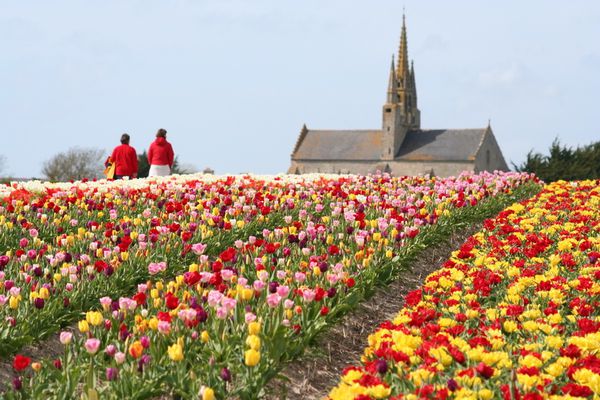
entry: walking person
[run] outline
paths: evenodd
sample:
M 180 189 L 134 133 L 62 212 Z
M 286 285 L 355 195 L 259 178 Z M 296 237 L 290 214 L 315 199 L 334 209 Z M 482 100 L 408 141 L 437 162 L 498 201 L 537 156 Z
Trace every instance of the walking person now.
M 123 179 L 124 177 L 137 178 L 138 170 L 138 160 L 136 151 L 133 147 L 129 145 L 131 136 L 125 133 L 120 138 L 121 145 L 114 148 L 110 158 L 111 162 L 115 164 L 115 172 L 114 179 Z
M 157 132 L 155 141 L 150 146 L 148 153 L 148 163 L 150 164 L 149 177 L 156 176 L 165 176 L 170 175 L 174 160 L 174 153 L 171 144 L 166 139 L 167 130 L 161 128 Z

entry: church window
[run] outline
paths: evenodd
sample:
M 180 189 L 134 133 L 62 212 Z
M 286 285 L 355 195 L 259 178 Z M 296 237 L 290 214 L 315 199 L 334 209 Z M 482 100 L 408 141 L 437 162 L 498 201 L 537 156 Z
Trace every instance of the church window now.
M 391 112 L 391 108 L 386 108 L 385 111 L 386 113 L 390 113 Z

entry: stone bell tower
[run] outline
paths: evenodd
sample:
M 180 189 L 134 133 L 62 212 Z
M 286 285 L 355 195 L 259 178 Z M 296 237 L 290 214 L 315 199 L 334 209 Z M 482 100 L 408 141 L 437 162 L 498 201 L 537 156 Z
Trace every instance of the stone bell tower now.
M 420 129 L 420 111 L 417 107 L 417 99 L 414 66 L 412 62 L 409 69 L 405 17 L 403 14 L 403 20 L 397 66 L 395 66 L 393 56 L 388 84 L 387 99 L 383 107 L 382 130 L 383 128 L 381 158 L 384 160 L 393 160 L 403 142 L 407 132 L 410 130 L 416 130 Z

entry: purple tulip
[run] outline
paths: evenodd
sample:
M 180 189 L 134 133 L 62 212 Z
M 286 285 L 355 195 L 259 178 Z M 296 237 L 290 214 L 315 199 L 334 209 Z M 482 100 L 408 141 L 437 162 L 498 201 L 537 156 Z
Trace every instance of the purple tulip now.
M 110 367 L 106 369 L 106 379 L 109 381 L 113 381 L 117 379 L 118 377 L 118 369 Z
M 458 388 L 458 383 L 453 379 L 449 379 L 447 383 L 447 386 L 449 390 L 453 392 L 457 390 Z
M 37 309 L 41 309 L 44 307 L 45 303 L 44 299 L 42 298 L 38 297 L 34 299 L 34 305 Z
M 324 261 L 319 264 L 319 268 L 322 273 L 325 273 L 328 269 L 328 264 Z
M 332 298 L 336 296 L 337 291 L 335 287 L 331 287 L 331 288 L 327 290 L 327 296 L 328 298 Z
M 279 283 L 277 282 L 274 281 L 270 282 L 268 286 L 269 286 L 269 291 L 271 294 L 276 293 L 277 289 L 277 288 L 279 285 Z
M 385 374 L 386 373 L 388 369 L 388 365 L 386 361 L 382 359 L 378 359 L 375 363 L 375 367 L 378 373 L 383 374 Z
M 231 381 L 231 373 L 228 368 L 225 367 L 221 369 L 220 374 L 221 379 L 223 379 L 223 381 L 227 382 Z

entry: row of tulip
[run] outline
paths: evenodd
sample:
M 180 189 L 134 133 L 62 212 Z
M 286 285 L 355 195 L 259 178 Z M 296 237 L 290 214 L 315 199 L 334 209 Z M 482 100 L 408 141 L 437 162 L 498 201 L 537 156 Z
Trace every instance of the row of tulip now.
M 79 334 L 73 336 L 67 330 L 60 336 L 66 348 L 64 357 L 45 364 L 33 363 L 34 379 L 25 382 L 26 392 L 35 397 L 66 396 L 78 389 L 91 396 L 144 397 L 165 392 L 167 388 L 189 399 L 200 394 L 209 398 L 214 394 L 253 397 L 273 372 L 275 364 L 304 348 L 306 341 L 325 324 L 328 315 L 342 309 L 355 291 L 377 275 L 377 269 L 369 268 L 397 261 L 399 249 L 450 210 L 476 205 L 485 197 L 511 191 L 532 178 L 523 174 L 481 174 L 443 180 L 416 178 L 392 179 L 386 176 L 304 180 L 243 180 L 245 192 L 232 194 L 233 180 L 214 182 L 212 190 L 200 189 L 197 182 L 174 185 L 168 188 L 153 185 L 139 197 L 132 198 L 127 191 L 108 191 L 101 197 L 112 215 L 98 227 L 111 224 L 109 230 L 89 231 L 57 245 L 70 246 L 88 277 L 98 275 L 78 293 L 93 293 L 97 302 L 78 324 Z M 143 270 L 146 276 L 131 297 L 98 294 L 114 276 L 105 277 L 109 259 L 120 261 L 114 270 Z M 254 236 L 235 229 L 241 221 L 248 222 L 250 217 L 233 221 L 237 216 L 252 213 L 271 217 Z M 211 244 L 206 241 L 217 236 L 204 234 L 220 223 L 231 240 L 229 246 L 222 246 L 224 234 Z M 51 283 L 56 291 L 63 280 L 57 274 L 69 276 L 63 260 L 59 260 Z M 193 235 L 187 241 L 181 238 L 195 223 L 204 240 L 195 244 Z M 218 211 L 193 214 L 198 209 L 209 210 L 215 200 L 225 204 Z M 29 370 L 20 355 L 14 361 L 14 370 Z M 27 374 L 15 377 L 14 386 L 20 389 Z M 120 245 L 125 234 L 132 238 L 123 250 Z M 112 239 L 116 255 L 105 254 Z M 29 287 L 31 293 L 42 292 L 43 285 Z M 8 297 L 15 298 L 20 294 L 10 290 Z M 217 193 L 224 197 L 207 197 L 207 193 Z M 121 227 L 123 236 L 118 236 L 115 227 Z M 43 297 L 33 295 L 30 304 Z M 45 256 L 51 268 L 53 257 Z M 36 199 L 34 207 L 39 208 L 42 203 Z M 78 206 L 78 198 L 68 203 Z M 98 262 L 106 262 L 99 271 Z M 50 207 L 46 198 L 42 206 Z
M 158 181 L 104 182 L 35 187 L 36 191 L 18 188 L 0 203 L 0 248 L 4 251 L 0 256 L 0 318 L 7 323 L 0 325 L 0 355 L 15 352 L 24 345 L 47 336 L 77 318 L 81 312 L 95 305 L 99 296 L 115 296 L 133 291 L 138 282 L 145 280 L 158 271 L 144 267 L 152 264 L 168 267 L 167 277 L 183 270 L 203 252 L 216 254 L 236 240 L 278 222 L 280 208 L 290 212 L 292 202 L 276 202 L 290 190 L 289 183 L 274 181 L 267 185 L 264 180 L 230 178 L 210 181 L 175 178 Z
M 393 320 L 385 322 L 370 336 L 360 365 L 346 368 L 337 387 L 330 391 L 329 400 L 405 399 L 436 398 L 490 399 L 595 398 L 600 397 L 600 260 L 600 181 L 560 182 L 547 185 L 535 198 L 508 207 L 494 219 L 485 221 L 484 229 L 467 240 L 440 269 L 428 276 L 423 286 L 407 295 L 404 308 Z

